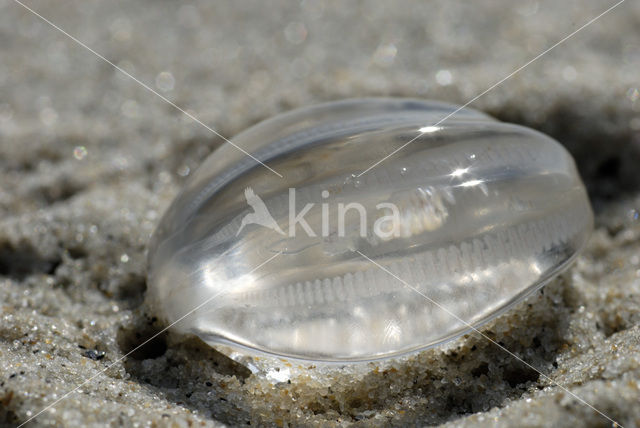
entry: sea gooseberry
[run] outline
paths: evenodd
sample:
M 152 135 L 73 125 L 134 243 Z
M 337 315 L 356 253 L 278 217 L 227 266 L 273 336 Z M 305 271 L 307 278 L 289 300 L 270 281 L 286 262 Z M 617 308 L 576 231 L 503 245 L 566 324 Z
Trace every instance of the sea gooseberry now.
M 482 113 L 445 104 L 408 99 L 356 99 L 318 105 L 286 113 L 253 126 L 213 152 L 193 174 L 162 219 L 150 242 L 148 302 L 157 314 L 178 331 L 195 334 L 211 345 L 223 344 L 251 353 L 265 353 L 294 359 L 345 362 L 367 361 L 402 355 L 445 342 L 489 320 L 540 287 L 566 268 L 585 244 L 592 229 L 593 217 L 588 197 L 570 154 L 556 141 L 534 130 L 498 121 Z

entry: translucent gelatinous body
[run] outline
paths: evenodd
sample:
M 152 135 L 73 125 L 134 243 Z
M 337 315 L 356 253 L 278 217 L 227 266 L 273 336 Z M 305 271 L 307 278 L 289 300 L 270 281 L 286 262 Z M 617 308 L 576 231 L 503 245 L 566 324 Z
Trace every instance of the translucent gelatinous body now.
M 209 298 L 210 302 L 174 326 L 180 330 L 194 333 L 210 343 L 223 343 L 288 357 L 330 361 L 359 361 L 390 357 L 443 342 L 487 320 L 542 285 L 567 266 L 586 241 L 592 228 L 592 213 L 586 193 L 570 155 L 557 142 L 533 130 L 500 122 L 472 110 L 462 110 L 436 127 L 431 126 L 455 108 L 444 104 L 398 99 L 365 99 L 326 104 L 296 111 L 265 121 L 236 136 L 232 141 L 282 175 L 282 179 L 228 143 L 217 149 L 200 167 L 166 213 L 153 238 L 149 254 L 149 300 L 168 322 L 174 322 Z M 367 172 L 362 172 L 418 135 L 415 141 Z M 365 255 L 416 289 L 407 286 L 359 253 Z M 254 271 L 257 266 L 281 251 L 280 255 Z M 461 319 L 434 305 L 430 298 Z

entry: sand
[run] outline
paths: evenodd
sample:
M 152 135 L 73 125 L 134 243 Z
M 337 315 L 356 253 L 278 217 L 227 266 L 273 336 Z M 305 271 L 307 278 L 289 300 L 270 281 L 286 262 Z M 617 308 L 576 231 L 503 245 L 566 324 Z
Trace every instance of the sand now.
M 537 369 L 533 370 L 477 334 L 403 359 L 365 366 L 326 369 L 261 359 L 255 372 L 192 337 L 165 334 L 121 361 L 125 354 L 164 327 L 144 305 L 146 244 L 163 211 L 201 161 L 221 143 L 221 139 L 14 2 L 5 0 L 0 8 L 0 424 L 17 425 L 56 403 L 30 422 L 34 426 L 403 426 L 410 425 L 491 426 L 611 426 L 611 422 L 583 402 L 626 427 L 640 426 L 640 84 L 640 3 L 627 1 L 474 102 L 473 106 L 504 120 L 536 128 L 558 139 L 573 153 L 590 192 L 597 226 L 588 247 L 570 270 L 481 331 Z M 361 96 L 410 96 L 464 104 L 614 4 L 595 1 L 382 2 L 370 1 L 169 2 L 165 1 L 91 2 L 29 2 L 39 13 L 226 137 L 276 113 L 318 102 Z

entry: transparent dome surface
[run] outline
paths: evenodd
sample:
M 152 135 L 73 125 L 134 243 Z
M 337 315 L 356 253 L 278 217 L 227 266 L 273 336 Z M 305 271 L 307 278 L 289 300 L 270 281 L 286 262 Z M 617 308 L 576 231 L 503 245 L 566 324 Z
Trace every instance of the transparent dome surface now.
M 226 344 L 253 351 L 306 360 L 349 362 L 388 358 L 439 344 L 484 323 L 544 284 L 568 266 L 585 243 L 592 229 L 593 217 L 586 191 L 570 154 L 554 140 L 528 128 L 500 122 L 471 109 L 463 109 L 439 125 L 430 127 L 457 108 L 451 105 L 407 99 L 356 99 L 303 108 L 260 123 L 234 137 L 231 141 L 280 174 L 281 178 L 230 144 L 224 144 L 204 161 L 166 212 L 149 245 L 149 284 L 147 299 L 157 313 L 179 331 L 196 334 L 210 344 Z M 400 148 L 372 169 L 367 169 Z

